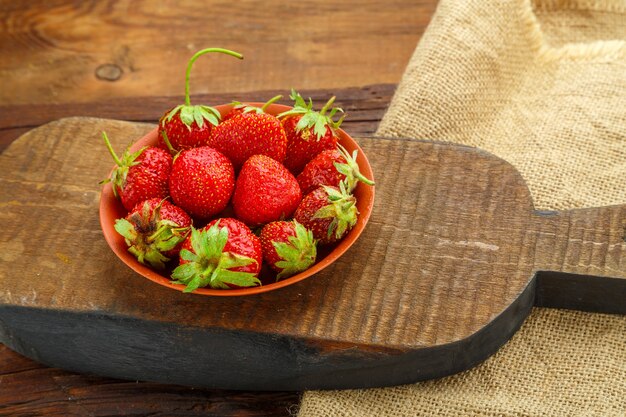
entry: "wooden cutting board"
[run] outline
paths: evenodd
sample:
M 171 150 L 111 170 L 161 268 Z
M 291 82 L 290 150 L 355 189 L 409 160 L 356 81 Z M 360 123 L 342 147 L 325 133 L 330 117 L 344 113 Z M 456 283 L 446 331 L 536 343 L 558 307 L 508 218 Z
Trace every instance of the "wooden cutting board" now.
M 117 150 L 148 132 L 152 125 L 86 118 L 69 118 L 50 123 L 25 134 L 0 155 L 0 218 L 4 229 L 0 237 L 0 342 L 25 355 L 50 366 L 114 377 L 220 388 L 263 390 L 290 390 L 370 387 L 400 384 L 444 376 L 470 368 L 494 353 L 520 326 L 533 305 L 626 314 L 626 205 L 560 212 L 534 212 L 528 188 L 512 166 L 488 153 L 466 147 L 407 139 L 357 138 L 372 164 L 376 179 L 376 203 L 368 225 L 358 242 L 331 267 L 312 278 L 281 290 L 248 297 L 206 297 L 181 293 L 159 286 L 137 275 L 119 261 L 105 243 L 98 221 L 99 182 L 113 166 L 99 134 L 106 129 Z

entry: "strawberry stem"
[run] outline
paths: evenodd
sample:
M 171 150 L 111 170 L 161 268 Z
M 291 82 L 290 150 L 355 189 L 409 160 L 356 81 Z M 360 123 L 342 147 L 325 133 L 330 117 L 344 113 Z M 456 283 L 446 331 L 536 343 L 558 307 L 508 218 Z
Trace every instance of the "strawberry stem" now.
M 329 108 L 331 107 L 334 102 L 336 98 L 335 96 L 332 96 L 320 111 L 320 115 L 324 115 Z
M 103 130 L 102 134 L 106 145 L 109 151 L 115 162 L 118 166 L 122 166 L 122 162 L 121 161 L 114 151 L 106 133 Z
M 160 132 L 162 133 L 162 137 L 166 146 L 170 152 L 171 155 L 175 155 L 179 152 L 175 149 L 174 149 L 164 129 Z
M 264 113 L 268 106 L 270 105 L 284 97 L 281 95 L 277 95 L 266 102 L 261 108 L 261 109 Z
M 221 48 L 208 48 L 199 51 L 195 53 L 189 61 L 186 72 L 185 85 L 185 105 L 190 106 L 189 83 L 191 68 L 194 62 L 201 56 L 207 53 L 213 52 L 217 52 L 222 53 L 236 57 L 240 59 L 244 59 L 242 54 L 229 50 Z

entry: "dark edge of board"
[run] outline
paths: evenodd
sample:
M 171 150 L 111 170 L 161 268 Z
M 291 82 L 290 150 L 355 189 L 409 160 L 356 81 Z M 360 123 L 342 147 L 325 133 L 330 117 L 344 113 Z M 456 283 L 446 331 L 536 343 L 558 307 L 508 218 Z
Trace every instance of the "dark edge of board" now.
M 539 271 L 536 276 L 537 284 L 535 306 L 542 307 L 576 310 L 590 312 L 614 314 L 626 314 L 626 279 L 600 276 L 589 276 L 578 274 L 550 271 Z
M 0 306 L 0 341 L 19 353 L 46 365 L 77 372 L 124 379 L 180 384 L 194 387 L 270 391 L 365 388 L 398 385 L 447 376 L 472 368 L 492 355 L 514 335 L 530 312 L 535 300 L 536 279 L 534 277 L 515 301 L 484 328 L 467 338 L 440 346 L 406 351 L 373 347 L 365 350 L 346 344 L 341 348 L 324 348 L 325 341 L 310 342 L 277 335 L 215 329 L 204 329 L 95 313 L 81 313 L 12 306 Z

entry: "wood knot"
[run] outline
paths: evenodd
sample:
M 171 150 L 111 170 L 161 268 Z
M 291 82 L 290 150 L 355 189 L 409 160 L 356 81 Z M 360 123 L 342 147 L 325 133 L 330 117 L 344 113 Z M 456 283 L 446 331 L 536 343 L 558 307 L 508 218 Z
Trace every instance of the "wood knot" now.
M 116 81 L 122 76 L 123 72 L 122 68 L 117 65 L 113 64 L 102 64 L 96 68 L 95 74 L 98 79 L 111 82 Z

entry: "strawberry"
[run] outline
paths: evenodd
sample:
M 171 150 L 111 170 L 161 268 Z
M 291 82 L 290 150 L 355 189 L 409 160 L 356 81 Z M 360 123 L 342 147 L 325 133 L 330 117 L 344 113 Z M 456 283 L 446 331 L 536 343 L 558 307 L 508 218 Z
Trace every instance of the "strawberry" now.
M 175 149 L 183 150 L 207 145 L 211 130 L 212 125 L 219 123 L 219 112 L 216 114 L 206 106 L 202 106 L 206 113 L 205 118 L 210 122 L 204 123 L 205 117 L 200 122 L 200 126 L 193 118 L 190 123 L 186 115 L 182 116 L 178 108 L 173 108 L 160 118 L 158 128 L 159 141 L 157 146 L 163 149 L 168 149 L 163 139 L 165 133 Z
M 316 244 L 312 232 L 293 219 L 292 221 L 278 221 L 269 223 L 261 229 L 260 237 L 264 260 L 274 271 L 278 272 L 277 280 L 291 276 L 307 269 L 315 262 L 317 253 Z
M 208 144 L 223 153 L 231 160 L 236 170 L 239 170 L 245 161 L 252 156 L 259 154 L 268 156 L 279 162 L 284 160 L 287 148 L 287 138 L 280 121 L 273 115 L 251 111 L 238 114 L 221 123 L 213 129 Z
M 209 48 L 199 51 L 193 55 L 187 66 L 185 84 L 185 103 L 177 106 L 169 110 L 160 118 L 158 127 L 159 147 L 165 149 L 166 145 L 163 139 L 163 133 L 165 133 L 172 146 L 177 149 L 182 150 L 206 145 L 209 138 L 212 127 L 218 125 L 221 115 L 215 108 L 202 105 L 198 105 L 192 106 L 190 101 L 189 86 L 190 72 L 193 64 L 200 56 L 210 52 L 218 52 L 223 53 L 243 59 L 242 55 L 236 52 L 220 48 Z
M 359 180 L 370 186 L 375 184 L 360 173 L 359 167 L 356 161 L 357 153 L 356 149 L 351 156 L 341 145 L 337 145 L 337 149 L 333 149 L 322 151 L 307 164 L 297 178 L 303 194 L 307 194 L 322 185 L 338 187 L 341 181 L 346 181 L 347 191 L 351 192 L 356 186 Z
M 214 220 L 201 229 L 192 228 L 190 236 L 186 239 L 180 252 L 180 264 L 172 273 L 173 283 L 186 285 L 184 292 L 191 292 L 201 287 L 209 287 L 219 289 L 227 289 L 262 285 L 257 277 L 262 265 L 262 251 L 260 241 L 244 223 L 232 218 L 222 218 Z
M 222 121 L 225 121 L 237 115 L 244 113 L 248 113 L 252 112 L 257 113 L 265 113 L 265 111 L 270 105 L 284 97 L 281 95 L 277 95 L 269 100 L 261 107 L 252 106 L 247 104 L 236 101 L 232 103 L 233 107 L 223 118 Z
M 308 194 L 303 198 L 294 215 L 294 219 L 302 224 L 303 226 L 312 231 L 314 237 L 320 245 L 333 243 L 343 238 L 356 223 L 357 219 L 358 211 L 356 207 L 356 198 L 347 191 L 345 182 L 341 182 L 339 187 L 322 186 L 317 188 Z
M 234 189 L 235 180 L 233 167 L 228 158 L 216 150 L 207 146 L 183 150 L 175 159 L 170 178 L 170 193 L 174 203 L 182 208 L 193 217 L 203 219 L 213 216 L 223 210 L 228 203 Z
M 103 137 L 106 145 L 117 166 L 112 172 L 110 178 L 103 180 L 100 184 L 111 182 L 114 195 L 120 198 L 123 206 L 130 212 L 137 204 L 151 198 L 163 199 L 169 196 L 168 181 L 172 167 L 172 157 L 167 151 L 154 147 L 145 147 L 131 154 L 129 145 L 120 159 L 116 154 L 105 132 L 103 132 Z
M 114 227 L 117 232 L 124 237 L 129 251 L 143 264 L 148 264 L 157 269 L 164 269 L 166 263 L 172 258 L 178 256 L 180 248 L 188 233 L 192 222 L 188 214 L 178 207 L 167 201 L 154 198 L 138 204 L 129 212 L 126 218 L 117 219 Z
M 292 90 L 291 97 L 295 103 L 292 109 L 277 115 L 281 120 L 288 139 L 288 145 L 284 164 L 294 175 L 298 175 L 309 161 L 319 153 L 327 149 L 334 149 L 338 143 L 334 130 L 338 128 L 342 122 L 344 117 L 335 122 L 331 120 L 337 111 L 344 112 L 339 108 L 333 108 L 326 114 L 336 97 L 331 98 L 319 112 L 314 111 L 311 99 L 306 103 L 300 94 Z
M 233 205 L 236 217 L 252 227 L 290 217 L 298 205 L 302 197 L 301 191 L 296 179 L 281 163 L 265 155 L 254 155 L 245 162 L 237 179 L 233 200 Z

